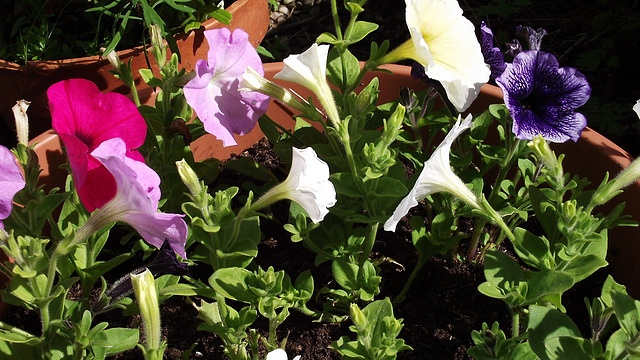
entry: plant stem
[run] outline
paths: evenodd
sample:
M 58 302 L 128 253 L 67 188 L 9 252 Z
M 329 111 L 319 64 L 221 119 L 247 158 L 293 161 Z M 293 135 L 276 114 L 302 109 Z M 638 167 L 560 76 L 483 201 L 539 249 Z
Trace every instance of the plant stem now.
M 410 289 L 417 276 L 428 260 L 421 251 L 419 253 L 418 261 L 412 272 L 406 282 L 403 288 L 393 301 L 394 304 L 398 304 L 405 300 L 406 295 Z
M 369 257 L 373 247 L 377 233 L 379 225 L 379 221 L 374 223 L 369 223 L 367 226 L 367 230 L 364 245 L 364 250 L 360 256 L 359 263 L 359 271 L 361 271 L 365 262 Z
M 520 324 L 519 326 L 520 320 L 520 315 L 518 311 L 517 310 L 512 312 L 512 338 L 517 338 L 519 335 L 519 330 Z

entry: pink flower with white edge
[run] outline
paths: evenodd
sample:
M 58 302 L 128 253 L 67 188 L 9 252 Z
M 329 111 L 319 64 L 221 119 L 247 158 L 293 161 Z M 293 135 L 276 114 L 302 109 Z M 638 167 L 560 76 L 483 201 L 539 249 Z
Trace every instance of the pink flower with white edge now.
M 195 69 L 195 77 L 184 86 L 184 92 L 187 102 L 195 111 L 204 126 L 205 131 L 215 136 L 223 142 L 223 146 L 229 146 L 237 144 L 233 134 L 245 135 L 253 129 L 259 117 L 266 112 L 269 102 L 269 96 L 256 92 L 239 91 L 240 83 L 246 67 L 251 67 L 263 77 L 264 72 L 261 60 L 255 49 L 248 40 L 248 34 L 239 28 L 232 32 L 226 28 L 208 30 L 204 32 L 210 48 L 207 60 L 201 59 L 196 62 Z
M 19 166 L 13 153 L 4 146 L 0 145 L 0 229 L 4 229 L 2 221 L 10 216 L 13 206 L 13 199 L 16 193 L 25 187 L 25 180 Z
M 114 138 L 122 138 L 126 147 L 126 156 L 131 159 L 144 162 L 143 158 L 135 149 L 142 145 L 146 136 L 147 127 L 135 104 L 124 95 L 116 93 L 108 93 L 102 94 L 94 83 L 85 79 L 70 79 L 53 84 L 47 91 L 53 127 L 60 137 L 66 149 L 78 194 L 82 203 L 89 212 L 101 207 L 116 195 L 116 183 L 109 171 L 97 160 L 91 154 L 103 141 Z
M 184 215 L 158 212 L 158 202 L 160 198 L 160 178 L 152 169 L 145 164 L 131 159 L 126 156 L 127 150 L 125 142 L 119 138 L 114 138 L 103 142 L 91 153 L 94 158 L 101 162 L 115 179 L 117 191 L 115 197 L 101 208 L 95 211 L 89 219 L 94 222 L 94 227 L 88 227 L 88 231 L 95 231 L 105 225 L 115 221 L 122 221 L 131 225 L 151 245 L 160 248 L 166 239 L 174 252 L 182 257 L 186 258 L 185 246 L 188 233 L 187 225 L 183 219 Z

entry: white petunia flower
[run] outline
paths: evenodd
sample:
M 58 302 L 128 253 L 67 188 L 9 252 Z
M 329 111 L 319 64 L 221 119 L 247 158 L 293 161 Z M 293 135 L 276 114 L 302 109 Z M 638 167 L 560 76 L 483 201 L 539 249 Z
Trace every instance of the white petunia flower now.
M 276 350 L 270 351 L 267 355 L 265 360 L 288 360 L 288 357 L 284 349 L 276 349 Z M 295 357 L 294 356 L 293 360 L 300 360 L 301 356 L 299 355 Z
M 476 37 L 473 24 L 462 15 L 462 10 L 456 0 L 406 0 L 406 21 L 412 38 L 381 59 L 381 63 L 395 62 L 407 58 L 413 59 L 423 65 L 427 76 L 431 79 L 439 81 L 443 86 L 450 101 L 460 112 L 466 110 L 477 96 L 481 87 L 489 80 L 490 72 L 489 66 L 485 64 L 480 45 Z
M 335 188 L 329 179 L 330 174 L 328 165 L 318 157 L 313 148 L 299 149 L 293 147 L 293 152 L 292 165 L 288 177 L 281 183 L 277 185 L 270 190 L 251 206 L 253 210 L 257 210 L 279 200 L 288 199 L 298 203 L 307 213 L 314 223 L 319 223 L 329 212 L 328 208 L 336 204 L 336 193 Z
M 403 199 L 396 209 L 393 214 L 384 224 L 384 229 L 388 231 L 395 231 L 398 222 L 407 214 L 410 209 L 419 204 L 417 203 L 430 195 L 439 192 L 446 192 L 451 193 L 470 205 L 478 209 L 481 209 L 480 201 L 477 197 L 451 169 L 449 159 L 451 146 L 453 142 L 462 132 L 471 127 L 472 116 L 468 115 L 465 120 L 461 123 L 461 116 L 442 142 L 426 162 L 414 186 L 407 196 Z
M 329 45 L 319 45 L 315 43 L 308 49 L 300 54 L 289 56 L 283 61 L 285 65 L 284 69 L 276 74 L 274 78 L 292 82 L 304 86 L 313 92 L 318 98 L 329 118 L 336 123 L 340 122 L 337 108 L 330 88 L 326 78 L 326 69 Z

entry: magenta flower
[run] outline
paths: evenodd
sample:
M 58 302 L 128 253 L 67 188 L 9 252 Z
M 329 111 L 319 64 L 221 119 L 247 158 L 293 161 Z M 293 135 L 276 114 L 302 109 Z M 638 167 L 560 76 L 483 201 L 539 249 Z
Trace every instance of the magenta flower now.
M 53 84 L 47 92 L 52 120 L 52 124 L 65 146 L 75 183 L 81 202 L 89 212 L 101 207 L 116 195 L 116 184 L 114 178 L 101 163 L 94 158 L 91 154 L 103 141 L 117 137 L 123 139 L 127 148 L 126 157 L 143 162 L 143 158 L 135 149 L 142 145 L 146 136 L 146 124 L 134 103 L 122 94 L 114 93 L 102 94 L 93 82 L 83 79 L 70 79 Z
M 266 112 L 269 101 L 269 96 L 256 92 L 239 91 L 239 86 L 246 68 L 251 67 L 263 77 L 264 71 L 260 58 L 248 39 L 248 34 L 241 29 L 237 29 L 232 33 L 226 28 L 208 30 L 204 33 L 210 47 L 207 60 L 201 59 L 196 62 L 195 71 L 195 77 L 184 86 L 184 93 L 188 103 L 195 111 L 202 122 L 206 131 L 223 141 L 224 147 L 238 144 L 232 134 L 245 135 L 253 129 L 259 117 Z
M 0 229 L 4 229 L 2 221 L 8 217 L 11 213 L 13 205 L 13 198 L 17 192 L 24 188 L 25 184 L 25 181 L 19 166 L 12 152 L 0 144 Z
M 547 141 L 559 143 L 569 140 L 577 141 L 587 124 L 586 116 L 574 110 L 585 104 L 590 97 L 591 89 L 585 76 L 576 69 L 569 67 L 560 68 L 557 59 L 551 54 L 537 50 L 528 50 L 518 54 L 496 81 L 503 91 L 505 103 L 513 120 L 513 132 L 519 140 L 530 140 L 540 133 Z
M 90 218 L 94 226 L 89 226 L 86 231 L 94 231 L 109 223 L 116 221 L 123 221 L 131 225 L 150 244 L 159 248 L 166 240 L 175 253 L 186 259 L 185 245 L 188 233 L 188 229 L 182 215 L 158 212 L 158 203 L 161 194 L 159 189 L 160 179 L 158 175 L 144 163 L 130 159 L 126 155 L 128 151 L 124 140 L 117 138 L 104 141 L 90 154 L 103 164 L 105 168 L 114 178 L 117 190 L 116 195 L 100 209 L 94 212 Z

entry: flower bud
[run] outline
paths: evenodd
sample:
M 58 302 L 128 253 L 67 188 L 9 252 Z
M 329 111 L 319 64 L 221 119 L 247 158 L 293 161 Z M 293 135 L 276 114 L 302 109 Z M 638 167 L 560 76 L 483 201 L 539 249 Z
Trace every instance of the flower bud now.
M 239 91 L 257 91 L 281 102 L 301 112 L 306 112 L 309 107 L 309 105 L 302 101 L 297 97 L 288 89 L 282 87 L 266 79 L 251 67 L 247 67 L 243 76 Z
M 527 145 L 544 165 L 546 167 L 550 170 L 555 170 L 558 166 L 558 161 L 554 153 L 551 149 L 548 143 L 542 135 L 536 135 L 533 139 L 527 143 Z
M 31 102 L 24 100 L 18 100 L 16 104 L 12 108 L 13 113 L 15 118 L 16 124 L 17 135 L 18 143 L 28 146 L 29 136 L 28 137 L 29 130 L 29 124 L 28 117 L 26 112 Z
M 131 275 L 131 281 L 134 293 L 139 305 L 141 317 L 142 317 L 145 334 L 147 350 L 155 350 L 161 348 L 161 337 L 160 314 L 156 288 L 153 275 L 149 270 L 147 270 L 137 275 Z
M 189 190 L 192 196 L 197 197 L 202 193 L 202 187 L 199 179 L 197 175 L 194 171 L 188 164 L 185 159 L 175 162 L 179 174 L 183 182 Z

